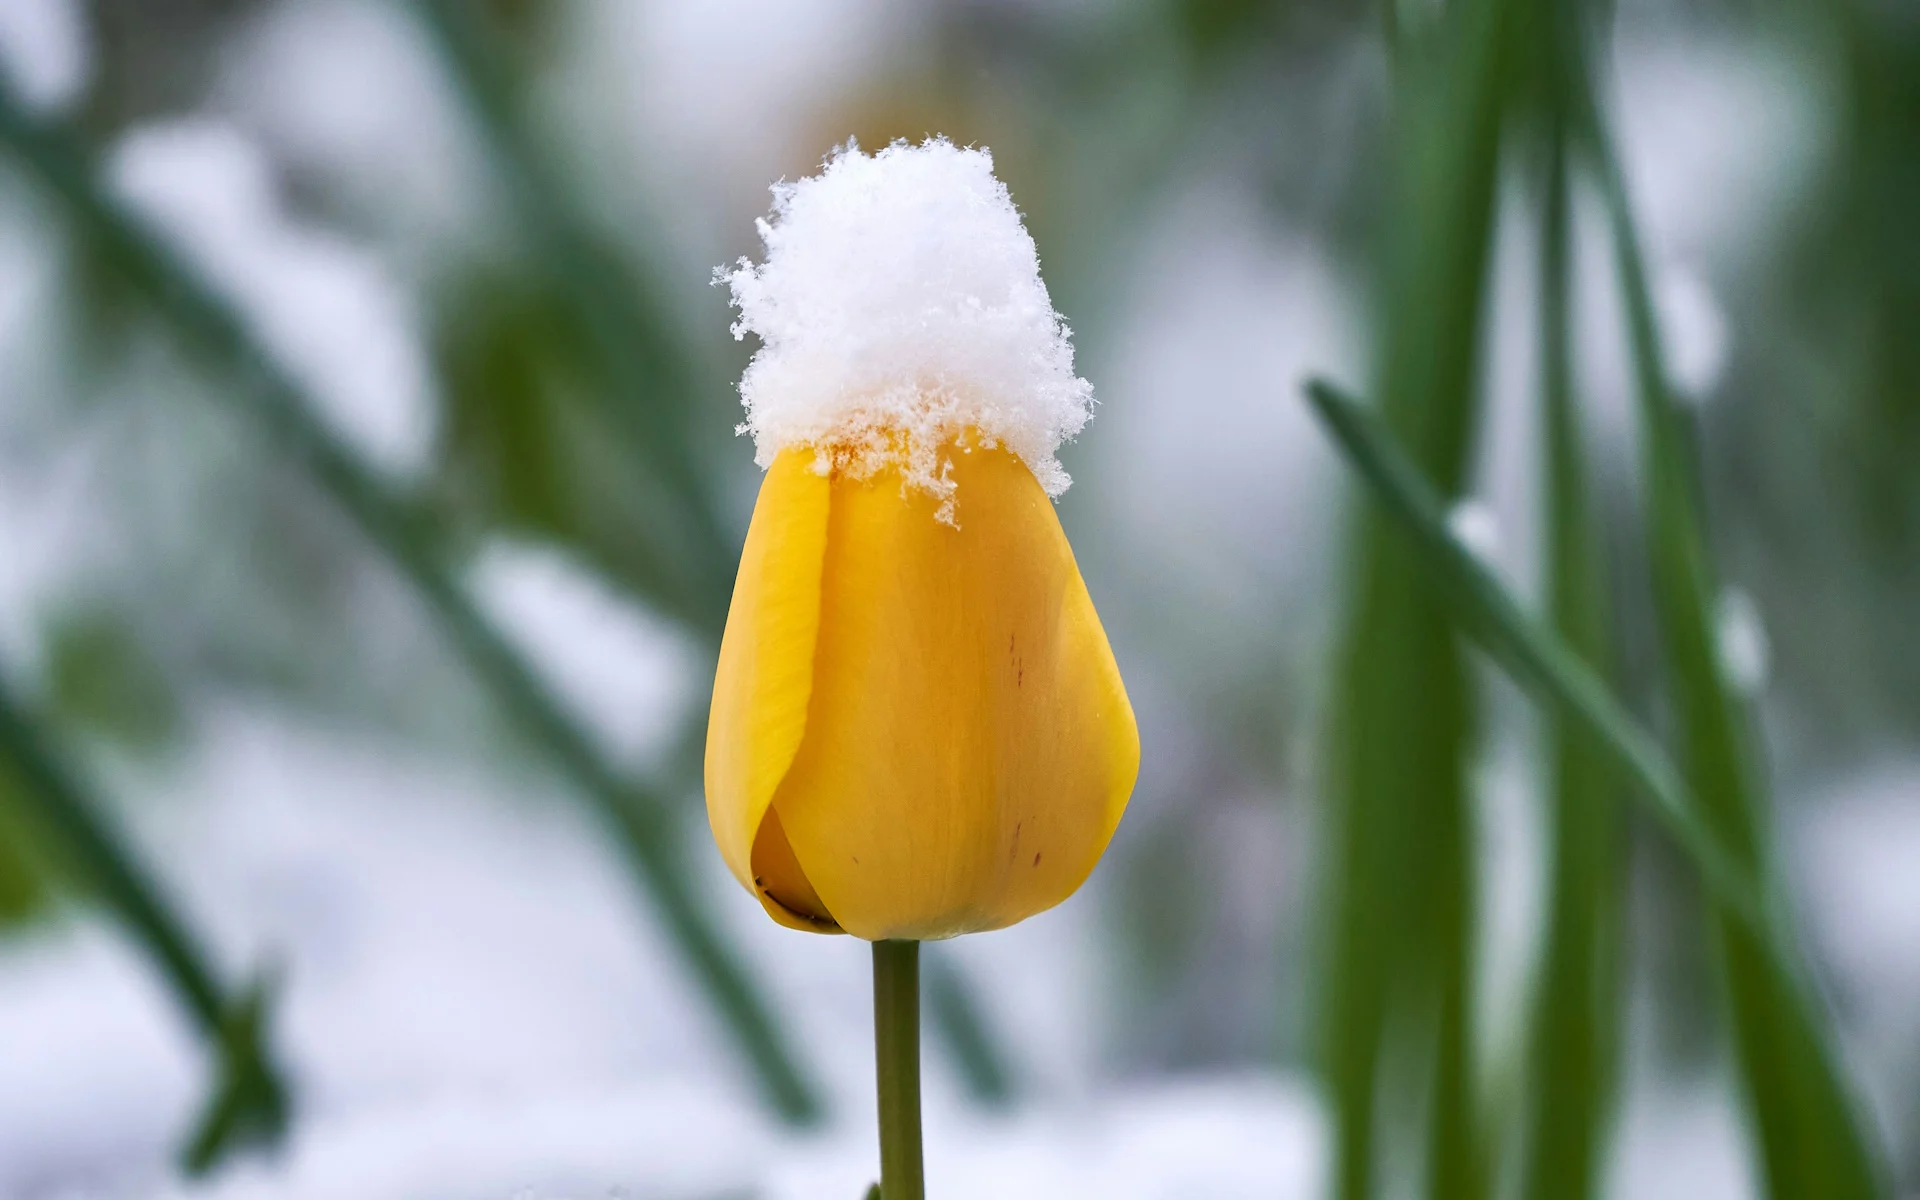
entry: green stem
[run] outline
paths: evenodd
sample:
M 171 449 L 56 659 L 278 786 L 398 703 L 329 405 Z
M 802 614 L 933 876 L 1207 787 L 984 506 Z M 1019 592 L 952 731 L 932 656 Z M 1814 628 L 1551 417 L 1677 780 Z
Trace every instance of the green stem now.
M 1580 110 L 1588 155 L 1607 212 L 1636 378 L 1656 608 L 1672 681 L 1684 771 L 1705 823 L 1760 884 L 1782 930 L 1790 928 L 1775 888 L 1765 764 L 1756 743 L 1750 705 L 1729 685 L 1719 664 L 1714 614 L 1720 588 L 1703 505 L 1692 426 L 1670 386 L 1647 265 L 1621 165 L 1608 125 L 1589 93 Z M 1762 935 L 1724 913 L 1715 914 L 1737 1059 L 1741 1065 L 1769 1192 L 1774 1197 L 1873 1198 L 1890 1193 L 1884 1159 L 1835 1046 L 1828 1013 L 1813 981 L 1797 960 L 1773 956 Z
M 1369 493 L 1421 550 L 1425 567 L 1436 576 L 1456 621 L 1508 674 L 1568 722 L 1578 726 L 1606 755 L 1613 770 L 1634 784 L 1650 812 L 1692 862 L 1706 887 L 1735 917 L 1786 961 L 1767 893 L 1754 871 L 1700 814 L 1698 803 L 1681 773 L 1658 742 L 1630 716 L 1594 671 L 1553 632 L 1525 614 L 1499 581 L 1448 530 L 1445 501 L 1378 418 L 1356 400 L 1325 380 L 1314 379 L 1305 384 L 1308 400 L 1346 458 L 1369 486 Z
M 1559 721 L 1550 735 L 1552 839 L 1548 922 L 1531 1034 L 1533 1047 L 1523 1195 L 1540 1200 L 1581 1200 L 1596 1194 L 1606 1142 L 1619 1027 L 1618 963 L 1622 891 L 1621 816 L 1610 801 L 1616 783 L 1605 757 L 1576 722 Z M 1556 101 L 1547 112 L 1546 174 L 1540 231 L 1540 335 L 1548 499 L 1547 604 L 1553 632 L 1604 681 L 1608 657 L 1604 564 L 1592 515 L 1574 391 L 1571 333 L 1572 196 L 1564 116 Z M 1550 49 L 1568 39 L 1549 27 Z
M 875 1035 L 881 1165 L 880 1193 L 884 1200 L 925 1200 L 920 1111 L 918 941 L 885 940 L 873 942 Z

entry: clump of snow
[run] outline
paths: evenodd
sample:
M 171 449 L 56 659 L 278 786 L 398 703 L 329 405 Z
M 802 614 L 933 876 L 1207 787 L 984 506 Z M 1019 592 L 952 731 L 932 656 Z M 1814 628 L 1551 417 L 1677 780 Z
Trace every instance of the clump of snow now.
M 1686 267 L 1677 263 L 1665 266 L 1657 285 L 1655 304 L 1667 353 L 1670 379 L 1680 398 L 1694 405 L 1704 405 L 1723 375 L 1729 355 L 1730 334 L 1725 316 L 1708 282 Z
M 1716 615 L 1717 654 L 1723 676 L 1740 694 L 1751 697 L 1762 691 L 1767 681 L 1771 660 L 1771 647 L 1761 615 L 1752 597 L 1742 589 L 1730 586 L 1722 593 Z
M 818 466 L 865 477 L 886 466 L 899 466 L 908 484 L 943 498 L 949 518 L 954 489 L 942 448 L 966 432 L 1018 454 L 1051 496 L 1070 482 L 1054 453 L 1086 424 L 1093 401 L 1090 384 L 1074 375 L 1070 334 L 1040 279 L 1037 251 L 987 152 L 936 138 L 917 146 L 898 141 L 869 157 L 851 142 L 831 155 L 818 175 L 775 185 L 772 217 L 757 222 L 767 258 L 716 275 L 730 285 L 739 316 L 734 335 L 757 334 L 763 342 L 739 385 L 759 464 L 765 468 L 782 448 L 805 445 L 819 451 Z
M 1477 499 L 1466 499 L 1454 505 L 1447 515 L 1448 530 L 1455 539 L 1484 564 L 1494 564 L 1503 548 L 1499 519 L 1493 508 L 1485 502 Z

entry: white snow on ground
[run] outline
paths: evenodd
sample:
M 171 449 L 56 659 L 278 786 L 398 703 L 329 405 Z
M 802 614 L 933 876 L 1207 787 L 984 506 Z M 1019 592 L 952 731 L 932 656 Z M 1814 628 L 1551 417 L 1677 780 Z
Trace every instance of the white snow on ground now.
M 39 930 L 0 944 L 0 1198 L 31 1197 L 98 1175 L 147 1175 L 172 1152 L 177 1123 L 200 1102 L 204 1065 L 183 1014 L 128 941 L 93 920 Z
M 737 1196 L 754 1169 L 778 1151 L 783 1139 L 762 1115 L 723 1088 L 686 1084 L 639 1084 L 522 1094 L 439 1096 L 399 1105 L 363 1109 L 305 1124 L 281 1161 L 249 1161 L 205 1186 L 175 1188 L 166 1194 L 174 1200 L 406 1200 L 416 1197 L 450 1198 L 577 1197 L 586 1200 L 623 1195 L 671 1198 Z
M 535 782 L 474 775 L 404 752 L 255 713 L 212 711 L 201 744 L 161 785 L 118 779 L 141 844 L 186 914 L 210 935 L 231 978 L 270 958 L 285 966 L 284 1001 L 273 1028 L 302 1105 L 295 1137 L 278 1161 L 246 1161 L 200 1188 L 168 1184 L 169 1155 L 202 1096 L 204 1055 L 137 953 L 90 918 L 9 946 L 0 975 L 0 1195 L 312 1200 L 435 1197 L 767 1196 L 768 1200 L 838 1194 L 828 1184 L 873 1177 L 869 980 L 864 944 L 781 931 L 730 885 L 697 824 L 689 846 L 706 864 L 708 890 L 841 1114 L 825 1132 L 801 1139 L 771 1122 L 617 858 L 572 805 Z M 1010 1118 L 971 1112 L 937 1043 L 928 1052 L 929 1155 L 938 1195 L 1271 1196 L 1273 1180 L 1312 1180 L 1318 1161 L 1316 1122 L 1298 1083 L 1257 1076 L 1118 1085 L 1098 1074 L 1095 1038 L 1104 977 L 1085 962 L 1089 911 L 1071 903 L 963 956 L 1009 1042 L 1033 1102 Z
M 938 1200 L 1193 1200 L 1307 1200 L 1323 1194 L 1324 1132 L 1321 1115 L 1310 1095 L 1296 1080 L 1249 1074 L 1116 1087 L 1074 1110 L 1031 1109 L 1003 1119 L 929 1111 L 926 1147 L 928 1194 Z M 864 1134 L 837 1142 L 793 1149 L 765 1173 L 764 1200 L 802 1200 L 859 1195 L 874 1176 L 872 1138 Z

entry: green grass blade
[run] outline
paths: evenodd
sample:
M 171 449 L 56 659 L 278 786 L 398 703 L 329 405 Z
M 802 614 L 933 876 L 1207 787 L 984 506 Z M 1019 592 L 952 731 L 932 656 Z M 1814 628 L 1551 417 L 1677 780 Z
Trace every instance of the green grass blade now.
M 1595 673 L 1553 634 L 1524 614 L 1504 588 L 1448 530 L 1443 499 L 1374 415 L 1326 381 L 1313 380 L 1305 388 L 1309 401 L 1373 496 L 1420 551 L 1427 571 L 1438 579 L 1461 626 L 1506 671 L 1565 720 L 1577 724 L 1606 755 L 1611 769 L 1635 784 L 1650 813 L 1688 857 L 1712 893 L 1747 927 L 1771 941 L 1768 904 L 1757 876 L 1697 813 L 1688 785 L 1657 742 L 1620 706 Z
M 1464 662 L 1442 605 L 1419 583 L 1419 562 L 1369 510 L 1357 514 L 1352 580 L 1330 725 L 1323 988 L 1320 1000 L 1324 1064 L 1335 1115 L 1335 1194 L 1361 1200 L 1375 1193 L 1382 1161 L 1425 1161 L 1430 1194 L 1452 1200 L 1485 1190 L 1472 1020 L 1475 876 L 1467 782 L 1474 718 Z M 1378 356 L 1384 410 L 1427 471 L 1451 492 L 1462 487 L 1476 423 L 1474 383 L 1507 81 L 1505 0 L 1466 0 L 1420 31 L 1401 30 L 1395 49 L 1394 184 L 1382 283 L 1386 310 Z M 1423 1063 L 1431 1089 L 1424 1104 L 1381 1095 L 1383 1076 L 1403 1076 L 1409 1063 Z M 1424 1143 L 1405 1143 L 1406 1120 L 1421 1109 L 1429 1115 Z
M 220 1083 L 207 1108 L 223 1115 L 218 1125 L 202 1125 L 183 1157 L 195 1172 L 213 1166 L 225 1152 L 252 1141 L 278 1142 L 289 1118 L 287 1092 L 277 1069 L 267 1057 L 260 1034 L 265 1008 L 259 990 L 230 994 L 219 981 L 206 951 L 108 821 L 105 808 L 91 797 L 43 725 L 33 717 L 4 681 L 0 681 L 0 752 L 19 784 L 16 797 L 76 875 L 154 960 L 177 999 L 218 1055 Z
M 1647 270 L 1624 181 L 1608 130 L 1589 100 L 1583 113 L 1585 138 L 1611 226 L 1638 392 L 1656 605 L 1684 747 L 1682 762 L 1705 819 L 1746 870 L 1763 879 L 1773 870 L 1764 769 L 1752 742 L 1751 715 L 1720 667 L 1716 620 L 1718 589 L 1700 499 L 1688 421 L 1668 383 Z M 1777 1197 L 1875 1197 L 1888 1191 L 1884 1162 L 1838 1061 L 1825 1013 L 1806 983 L 1770 956 L 1752 930 L 1721 913 L 1716 921 L 1735 1045 L 1770 1193 Z
M 1596 1194 L 1615 1075 L 1620 1008 L 1618 969 L 1624 887 L 1622 870 L 1623 822 L 1608 793 L 1618 786 L 1601 751 L 1583 729 L 1562 721 L 1550 732 L 1551 832 L 1548 915 L 1533 1021 L 1523 1168 L 1523 1194 L 1533 1200 L 1583 1200 Z M 1550 128 L 1540 247 L 1542 384 L 1546 434 L 1548 606 L 1553 627 L 1571 652 L 1599 674 L 1608 656 L 1602 557 L 1591 510 L 1573 390 L 1570 307 L 1571 207 L 1564 131 L 1557 119 Z
M 12 772 L 0 766 L 0 936 L 35 919 L 48 909 L 53 895 L 54 879 L 47 853 L 26 812 L 27 801 L 16 796 L 22 786 Z
M 1824 1021 L 1805 981 L 1786 923 L 1760 869 L 1704 815 L 1688 783 L 1650 735 L 1636 724 L 1588 667 L 1549 632 L 1528 619 L 1495 579 L 1447 531 L 1439 495 L 1371 414 L 1330 385 L 1316 380 L 1306 388 L 1312 405 L 1376 497 L 1420 547 L 1467 631 L 1513 676 L 1566 721 L 1578 725 L 1605 755 L 1612 772 L 1636 784 L 1633 791 L 1689 859 L 1717 906 L 1729 946 L 1739 946 L 1750 958 L 1729 985 L 1761 988 L 1768 1031 L 1781 1040 L 1767 1052 L 1776 1073 L 1759 1079 L 1789 1097 L 1793 1136 L 1790 1178 L 1773 1182 L 1780 1197 L 1883 1196 L 1880 1168 L 1854 1114 L 1852 1098 L 1821 1037 Z M 1771 1143 L 1764 1148 L 1770 1159 L 1781 1151 Z
M 484 687 L 617 834 L 668 933 L 779 1111 L 795 1121 L 813 1120 L 821 1109 L 757 986 L 696 893 L 680 844 L 679 823 L 659 792 L 618 774 L 457 582 L 428 530 L 316 416 L 306 394 L 253 339 L 239 314 L 102 188 L 95 172 L 69 134 L 28 115 L 13 97 L 0 90 L 0 143 L 44 182 L 80 231 L 150 299 L 192 348 L 234 368 L 238 384 L 224 392 L 339 505 L 417 593 Z
M 970 981 L 957 963 L 936 944 L 924 947 L 923 972 L 928 1015 L 951 1054 L 970 1095 L 987 1107 L 1003 1107 L 1013 1099 L 1016 1084 L 1010 1062 L 986 1020 Z
M 618 256 L 593 232 L 543 140 L 528 126 L 507 65 L 483 26 L 481 10 L 463 0 L 416 0 L 414 8 L 478 129 L 521 228 L 565 308 L 600 365 L 609 390 L 588 395 L 614 436 L 668 488 L 678 521 L 660 523 L 663 536 L 679 528 L 681 536 L 658 557 L 687 565 L 689 591 L 723 618 L 731 586 L 735 539 L 719 516 L 708 484 L 701 478 L 691 415 L 699 411 L 700 374 L 668 318 L 666 302 L 642 275 L 621 270 Z

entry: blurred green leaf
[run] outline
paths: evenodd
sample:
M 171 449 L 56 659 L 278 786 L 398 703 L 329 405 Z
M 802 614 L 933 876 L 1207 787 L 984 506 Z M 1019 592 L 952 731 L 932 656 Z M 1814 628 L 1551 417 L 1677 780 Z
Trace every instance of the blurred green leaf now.
M 1373 1196 L 1380 1163 L 1425 1160 L 1428 1192 L 1448 1200 L 1481 1195 L 1485 1187 L 1472 1032 L 1474 869 L 1466 775 L 1475 721 L 1461 655 L 1442 603 L 1424 586 L 1417 556 L 1369 509 L 1355 521 L 1353 568 L 1331 726 L 1326 965 L 1321 1010 L 1337 1134 L 1335 1192 L 1348 1200 Z M 1476 419 L 1475 375 L 1502 122 L 1507 104 L 1508 15 L 1504 0 L 1469 0 L 1450 7 L 1417 39 L 1403 38 L 1396 54 L 1393 202 L 1387 217 L 1379 369 L 1383 413 L 1423 468 L 1451 496 L 1462 490 Z M 1379 1145 L 1382 1072 L 1429 1062 L 1430 1092 L 1424 1105 L 1389 1096 L 1387 1133 L 1416 1111 L 1428 1114 L 1425 1143 Z M 1433 1037 L 1432 1049 L 1407 1042 Z
M 277 990 L 270 980 L 255 980 L 229 1009 L 220 1027 L 221 1055 L 216 1085 L 181 1155 L 182 1165 L 191 1176 L 210 1170 L 231 1147 L 278 1140 L 288 1120 L 287 1098 L 274 1067 L 261 1056 L 269 1041 L 263 1028 Z
M 1701 505 L 1689 419 L 1669 386 L 1648 274 L 1623 176 L 1606 125 L 1590 99 L 1580 114 L 1584 138 L 1608 213 L 1635 369 L 1656 604 L 1670 684 L 1676 703 L 1684 769 L 1717 842 L 1728 847 L 1743 869 L 1766 880 L 1774 869 L 1763 766 L 1754 749 L 1750 713 L 1721 668 L 1717 615 L 1720 594 Z M 1886 1194 L 1885 1169 L 1833 1050 L 1826 1015 L 1756 931 L 1722 911 L 1717 924 L 1735 1043 L 1770 1193 L 1777 1197 L 1872 1197 Z
M 709 546 L 697 553 L 687 544 L 693 535 L 655 479 L 634 469 L 623 442 L 606 431 L 602 403 L 589 399 L 604 388 L 565 309 L 539 284 L 504 272 L 478 273 L 454 289 L 458 297 L 441 316 L 435 350 L 449 405 L 439 485 L 454 512 L 567 545 L 616 585 L 690 627 L 703 641 L 718 642 L 729 597 L 685 566 L 723 553 Z
M 1789 1197 L 1883 1195 L 1870 1145 L 1855 1121 L 1851 1098 L 1825 1047 L 1823 1016 L 1806 984 L 1776 893 L 1749 845 L 1727 830 L 1651 737 L 1635 724 L 1586 665 L 1552 634 L 1526 618 L 1497 581 L 1448 532 L 1440 497 L 1372 415 L 1329 385 L 1315 381 L 1307 390 L 1314 407 L 1370 488 L 1422 550 L 1466 628 L 1507 670 L 1568 721 L 1578 723 L 1620 776 L 1634 781 L 1638 795 L 1689 857 L 1720 909 L 1724 943 L 1748 955 L 1742 964 L 1728 963 L 1730 997 L 1742 1021 L 1764 1013 L 1776 1042 L 1757 1053 L 1750 1044 L 1741 1048 L 1756 1088 L 1772 1088 L 1768 1099 L 1783 1106 L 1784 1131 L 1763 1123 L 1760 1131 L 1774 1195 Z
M 104 807 L 87 792 L 42 723 L 34 719 L 0 680 L 0 756 L 20 785 L 9 794 L 30 809 L 37 828 L 44 829 L 77 877 L 152 957 L 182 1006 L 218 1054 L 222 1079 L 245 1079 L 245 1090 L 214 1102 L 228 1112 L 217 1128 L 202 1129 L 184 1155 L 190 1168 L 204 1171 L 225 1153 L 249 1141 L 275 1142 L 283 1135 L 289 1111 L 285 1086 L 259 1039 L 263 1003 L 256 992 L 232 997 L 221 984 L 203 947 L 126 846 L 125 838 L 108 824 Z
M 1831 5 L 1848 67 L 1842 157 L 1831 177 L 1837 192 L 1830 225 L 1817 249 L 1813 286 L 1803 290 L 1815 301 L 1835 305 L 1847 341 L 1842 350 L 1856 367 L 1852 437 L 1862 453 L 1854 460 L 1867 468 L 1854 471 L 1860 515 L 1891 567 L 1911 563 L 1920 540 L 1920 475 L 1911 468 L 1920 451 L 1920 234 L 1912 215 L 1920 209 L 1920 40 L 1920 27 L 1896 6 L 1856 2 Z
M 507 58 L 476 8 L 459 0 L 415 0 L 414 6 L 475 121 L 528 244 L 524 248 L 550 285 L 551 295 L 591 356 L 596 375 L 578 398 L 593 407 L 605 433 L 623 447 L 627 473 L 644 472 L 652 477 L 651 507 L 664 516 L 648 534 L 674 539 L 655 549 L 656 562 L 676 565 L 690 577 L 682 589 L 723 610 L 730 588 L 737 537 L 721 515 L 702 472 L 706 442 L 699 427 L 700 398 L 721 391 L 687 351 L 684 333 L 675 328 L 670 301 L 654 280 L 624 267 L 624 256 L 595 232 L 550 152 L 554 140 L 531 129 Z
M 1549 733 L 1551 790 L 1548 918 L 1533 1016 L 1523 1168 L 1525 1195 L 1540 1200 L 1585 1200 L 1598 1190 L 1615 1080 L 1621 1014 L 1620 955 L 1625 894 L 1623 823 L 1612 794 L 1619 786 L 1603 750 L 1578 723 L 1559 721 Z M 1588 493 L 1571 364 L 1570 262 L 1572 249 L 1569 175 L 1563 124 L 1557 113 L 1549 114 L 1540 252 L 1540 336 L 1546 448 L 1548 605 L 1553 629 L 1571 652 L 1604 680 L 1608 655 L 1603 564 Z
M 1420 553 L 1423 578 L 1436 576 L 1455 619 L 1500 665 L 1565 719 L 1579 724 L 1607 754 L 1614 770 L 1634 782 L 1657 820 L 1687 854 L 1716 896 L 1754 930 L 1770 928 L 1767 893 L 1755 873 L 1699 814 L 1687 784 L 1653 737 L 1638 726 L 1588 667 L 1553 634 L 1526 616 L 1504 588 L 1448 530 L 1444 500 L 1379 419 L 1330 383 L 1314 379 L 1307 386 L 1307 397 L 1351 464 L 1368 484 L 1371 496 L 1396 520 L 1398 532 Z
M 17 794 L 21 786 L 11 768 L 0 762 L 0 930 L 24 923 L 44 911 L 52 898 L 53 876 L 41 838 L 33 828 L 26 810 L 26 799 Z
M 929 946 L 922 962 L 927 1005 L 932 1022 L 949 1049 L 973 1098 L 990 1107 L 1004 1106 L 1012 1099 L 1016 1085 L 1012 1067 L 995 1033 L 987 1024 L 967 975 L 951 957 L 936 946 Z
M 87 157 L 64 130 L 28 115 L 15 98 L 0 88 L 0 145 L 4 145 L 50 189 L 81 233 L 100 247 L 180 332 L 189 347 L 231 366 L 236 384 L 220 393 L 254 421 L 337 503 L 409 584 L 501 708 L 549 757 L 618 837 L 675 945 L 780 1113 L 798 1122 L 816 1120 L 821 1107 L 752 977 L 698 895 L 681 847 L 678 814 L 657 790 L 621 775 L 572 721 L 526 662 L 480 611 L 456 579 L 431 530 L 318 419 L 306 393 L 251 336 L 248 324 L 187 265 L 103 189 Z
M 64 721 L 133 749 L 154 750 L 173 742 L 180 733 L 182 716 L 167 673 L 132 627 L 120 615 L 101 607 L 85 607 L 63 613 L 47 632 L 45 642 L 48 707 Z

